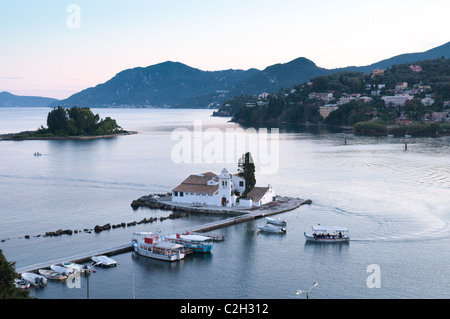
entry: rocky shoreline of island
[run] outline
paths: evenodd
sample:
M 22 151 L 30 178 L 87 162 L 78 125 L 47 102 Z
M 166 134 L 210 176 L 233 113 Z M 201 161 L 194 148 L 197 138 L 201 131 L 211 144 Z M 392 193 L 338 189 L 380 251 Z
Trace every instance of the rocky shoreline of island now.
M 122 136 L 138 134 L 138 131 L 125 131 L 118 133 L 102 135 L 88 135 L 70 136 L 44 135 L 40 136 L 36 131 L 24 131 L 17 133 L 12 133 L 4 134 L 0 135 L 0 140 L 10 141 L 39 140 L 88 140 L 97 139 L 112 138 Z

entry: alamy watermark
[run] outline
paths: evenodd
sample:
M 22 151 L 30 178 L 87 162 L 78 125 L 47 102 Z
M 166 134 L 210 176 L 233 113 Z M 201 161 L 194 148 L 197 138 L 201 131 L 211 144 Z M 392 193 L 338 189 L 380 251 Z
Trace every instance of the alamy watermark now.
M 66 18 L 66 26 L 70 29 L 74 29 L 81 28 L 81 9 L 79 5 L 77 4 L 71 4 L 67 6 L 66 11 L 66 12 L 71 14 Z
M 171 151 L 171 158 L 174 163 L 202 163 L 209 164 L 213 163 L 236 164 L 243 154 L 247 152 L 251 153 L 255 165 L 261 174 L 273 174 L 277 172 L 279 168 L 280 153 L 279 146 L 279 128 L 273 128 L 269 130 L 265 128 L 256 129 L 254 128 L 226 128 L 224 132 L 218 128 L 211 128 L 203 129 L 203 125 L 202 121 L 194 121 L 194 126 L 193 131 L 186 128 L 178 128 L 173 131 L 171 136 L 171 140 L 176 142 Z
M 370 274 L 366 280 L 366 284 L 368 288 L 381 288 L 381 269 L 379 265 L 375 264 L 369 264 L 366 270 L 368 274 L 369 272 Z

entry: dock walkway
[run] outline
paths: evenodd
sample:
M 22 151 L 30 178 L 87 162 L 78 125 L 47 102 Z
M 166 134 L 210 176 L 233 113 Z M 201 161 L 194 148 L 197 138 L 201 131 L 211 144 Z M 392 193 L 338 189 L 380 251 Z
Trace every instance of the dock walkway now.
M 188 231 L 192 233 L 204 233 L 216 229 L 236 224 L 263 217 L 294 210 L 302 205 L 310 203 L 310 199 L 306 201 L 302 199 L 296 198 L 280 197 L 277 201 L 272 203 L 272 204 L 245 210 L 237 209 L 235 210 L 242 214 L 221 220 L 187 228 L 175 232 L 182 233 Z M 15 269 L 17 273 L 30 272 L 35 272 L 41 269 L 47 269 L 53 264 L 60 264 L 69 261 L 76 263 L 83 263 L 91 261 L 91 257 L 95 256 L 104 255 L 110 256 L 132 251 L 131 239 L 130 243 L 113 247 L 102 249 L 55 260 L 45 262 Z M 208 211 L 212 209 L 211 207 L 207 207 Z

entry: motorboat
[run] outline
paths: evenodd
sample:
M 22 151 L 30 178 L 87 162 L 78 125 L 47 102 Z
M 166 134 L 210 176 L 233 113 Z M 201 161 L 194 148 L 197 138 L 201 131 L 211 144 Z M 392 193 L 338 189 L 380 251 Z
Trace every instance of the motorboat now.
M 284 227 L 278 226 L 268 223 L 265 224 L 267 225 L 262 226 L 258 226 L 258 228 L 262 231 L 270 233 L 285 233 L 286 231 L 286 229 Z
M 90 270 L 89 266 L 85 265 L 84 266 L 71 262 L 63 262 L 61 265 L 65 267 L 74 271 L 74 272 L 81 273 L 89 272 Z
M 73 271 L 75 270 L 55 264 L 51 264 L 53 265 L 50 265 L 50 269 L 64 275 L 69 275 L 75 272 Z
M 26 281 L 30 283 L 32 285 L 36 287 L 41 287 L 46 285 L 47 283 L 47 279 L 44 277 L 35 273 L 27 272 L 21 274 L 21 278 Z
M 27 289 L 30 287 L 30 283 L 27 281 L 23 279 L 17 278 L 14 280 L 14 284 L 16 288 Z
M 53 270 L 41 269 L 39 269 L 39 274 L 44 277 L 51 280 L 64 280 L 68 278 L 68 276 L 66 275 Z
M 307 234 L 305 231 L 304 235 L 307 241 L 320 242 L 348 242 L 350 239 L 349 232 L 346 227 L 330 226 L 322 226 L 318 225 L 316 226 L 312 226 L 312 233 Z
M 272 224 L 278 226 L 286 226 L 286 222 L 285 220 L 281 220 L 280 218 L 269 217 L 265 217 L 267 223 Z
M 164 239 L 170 242 L 176 243 L 182 245 L 188 249 L 192 249 L 194 253 L 210 253 L 214 245 L 207 243 L 213 239 L 206 236 L 198 235 L 194 235 L 189 233 L 185 234 L 181 234 L 177 233 L 178 234 L 171 234 L 163 236 Z
M 117 266 L 117 262 L 113 259 L 103 255 L 99 256 L 95 256 L 91 258 L 92 260 L 95 264 L 96 265 L 107 267 L 112 267 Z
M 182 260 L 185 256 L 184 247 L 183 245 L 167 241 L 161 241 L 153 242 L 153 239 L 149 238 L 144 240 L 144 242 L 133 242 L 133 247 L 135 252 L 140 255 L 151 258 L 170 262 Z

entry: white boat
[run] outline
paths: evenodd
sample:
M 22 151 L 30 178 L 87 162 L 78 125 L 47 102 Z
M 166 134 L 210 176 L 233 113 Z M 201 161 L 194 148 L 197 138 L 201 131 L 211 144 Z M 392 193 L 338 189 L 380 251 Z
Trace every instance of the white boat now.
M 135 232 L 133 233 L 132 242 L 136 242 L 140 243 L 141 242 L 145 242 L 146 238 L 148 239 L 152 239 L 154 243 L 155 243 L 162 240 L 161 235 L 156 234 L 152 232 Z
M 17 279 L 14 280 L 14 284 L 16 288 L 27 289 L 30 287 L 30 283 L 27 281 L 26 280 L 17 278 Z
M 328 226 L 322 226 L 318 225 L 316 226 L 312 226 L 312 233 L 308 234 L 305 231 L 304 235 L 307 241 L 320 242 L 348 242 L 350 239 L 349 232 L 346 227 Z
M 285 220 L 281 220 L 280 218 L 269 217 L 265 217 L 267 223 L 272 224 L 278 226 L 286 226 L 286 222 Z
M 63 262 L 61 265 L 65 267 L 74 271 L 75 272 L 82 273 L 89 272 L 90 268 L 86 265 L 83 266 L 72 262 Z
M 212 238 L 205 236 L 199 235 L 195 235 L 188 233 L 186 234 L 171 234 L 163 236 L 164 239 L 168 241 L 182 245 L 187 248 L 192 250 L 196 253 L 210 253 L 212 249 L 213 245 L 208 243 Z
M 50 267 L 50 269 L 64 275 L 68 275 L 73 273 L 75 271 L 66 267 L 60 266 L 56 264 L 52 264 Z
M 169 261 L 178 261 L 184 259 L 185 255 L 184 250 L 184 246 L 179 244 L 174 243 L 167 241 L 158 241 L 154 244 L 151 238 L 143 242 L 133 242 L 134 251 L 138 254 L 143 256 L 160 260 Z
M 283 227 L 274 225 L 267 223 L 266 225 L 262 226 L 258 226 L 258 228 L 262 231 L 272 233 L 285 233 L 286 231 L 287 230 Z
M 39 274 L 48 279 L 53 280 L 63 280 L 67 279 L 68 276 L 64 274 L 62 274 L 58 272 L 53 270 L 39 269 Z
M 95 256 L 90 259 L 95 262 L 95 266 L 96 265 L 107 267 L 112 267 L 117 266 L 117 262 L 113 259 L 103 255 L 99 256 Z
M 21 278 L 26 281 L 30 283 L 32 285 L 38 287 L 45 286 L 47 283 L 47 279 L 44 277 L 40 275 L 34 273 L 28 272 L 26 272 L 21 274 Z

